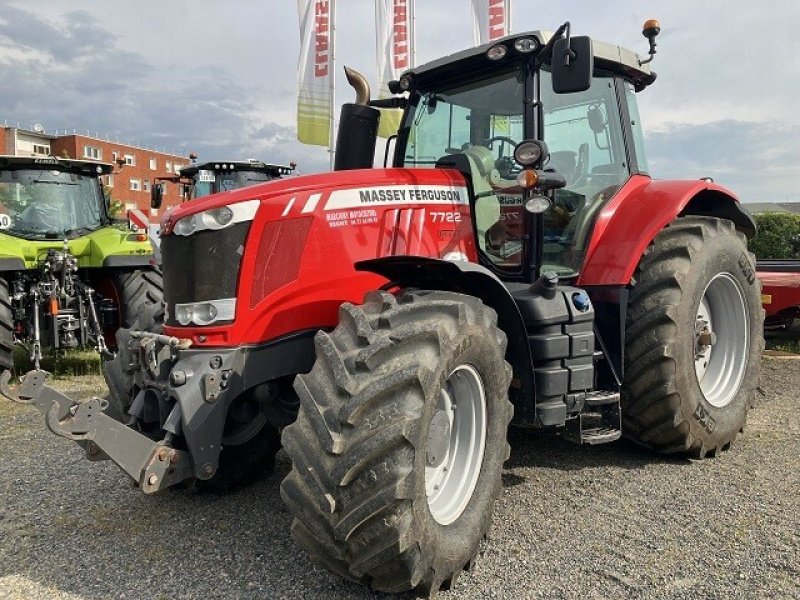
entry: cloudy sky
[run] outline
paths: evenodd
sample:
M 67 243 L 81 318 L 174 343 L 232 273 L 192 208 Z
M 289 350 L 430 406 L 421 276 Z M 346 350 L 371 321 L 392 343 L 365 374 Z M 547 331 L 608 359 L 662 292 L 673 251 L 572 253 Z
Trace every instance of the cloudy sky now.
M 205 158 L 258 158 L 273 162 L 298 161 L 303 173 L 328 169 L 326 149 L 298 144 L 295 135 L 295 93 L 299 34 L 295 0 L 138 0 L 120 3 L 101 0 L 0 0 L 0 122 L 43 123 L 48 131 L 65 128 L 97 131 L 131 143 L 155 145 L 185 153 L 195 151 Z M 800 19 L 800 3 L 796 0 L 747 1 L 741 0 L 561 0 L 554 2 L 512 0 L 512 30 L 552 29 L 570 19 L 574 32 L 621 44 L 644 54 L 647 47 L 639 29 L 646 18 L 659 17 L 662 27 L 654 69 L 660 74 L 657 83 L 639 96 L 652 173 L 659 178 L 710 176 L 734 189 L 744 201 L 800 201 L 800 61 L 794 32 Z M 472 45 L 469 0 L 417 0 L 417 63 Z M 373 0 L 339 0 L 337 7 L 337 65 L 351 65 L 376 79 Z M 341 77 L 336 102 L 350 101 L 352 92 Z

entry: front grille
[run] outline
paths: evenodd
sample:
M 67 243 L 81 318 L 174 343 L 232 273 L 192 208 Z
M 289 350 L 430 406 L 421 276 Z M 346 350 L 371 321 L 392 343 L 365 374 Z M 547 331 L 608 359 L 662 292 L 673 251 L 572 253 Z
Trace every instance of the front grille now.
M 220 230 L 204 230 L 188 236 L 181 236 L 173 234 L 163 236 L 161 241 L 164 294 L 167 310 L 166 325 L 180 326 L 175 317 L 175 305 L 236 297 L 238 279 L 245 241 L 251 224 L 248 220 Z

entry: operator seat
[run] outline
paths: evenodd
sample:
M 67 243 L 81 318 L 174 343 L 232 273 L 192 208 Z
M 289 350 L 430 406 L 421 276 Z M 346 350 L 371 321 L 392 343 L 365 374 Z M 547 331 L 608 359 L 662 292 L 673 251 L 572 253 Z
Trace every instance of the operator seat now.
M 492 151 L 482 146 L 469 146 L 458 153 L 444 156 L 438 160 L 436 166 L 442 168 L 455 168 L 462 172 L 471 182 L 476 201 L 472 208 L 476 223 L 478 243 L 482 251 L 486 251 L 486 234 L 490 227 L 500 220 L 500 202 L 491 183 L 499 182 L 501 178 L 495 166 L 495 161 Z

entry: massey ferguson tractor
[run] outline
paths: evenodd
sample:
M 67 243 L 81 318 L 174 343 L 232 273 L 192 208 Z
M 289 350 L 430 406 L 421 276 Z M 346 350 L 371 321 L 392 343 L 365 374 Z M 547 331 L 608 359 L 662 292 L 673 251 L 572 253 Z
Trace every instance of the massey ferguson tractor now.
M 280 493 L 294 516 L 292 535 L 317 564 L 380 591 L 434 594 L 474 561 L 500 491 L 509 424 L 546 428 L 578 444 L 606 444 L 624 435 L 652 451 L 704 458 L 729 448 L 743 426 L 759 372 L 763 319 L 758 282 L 746 243 L 755 225 L 730 191 L 706 180 L 660 181 L 650 178 L 635 95 L 656 81 L 647 60 L 614 45 L 570 35 L 568 23 L 554 33 L 519 33 L 412 69 L 391 85 L 396 98 L 371 101 L 364 78 L 349 72 L 359 100 L 342 108 L 334 172 L 279 180 L 185 203 L 161 219 L 166 316 L 163 331 L 130 330 L 127 361 L 136 385 L 125 424 L 106 416 L 102 398 L 75 402 L 48 387 L 41 372 L 29 372 L 16 394 L 44 412 L 50 431 L 81 444 L 90 460 L 111 459 L 148 495 L 182 482 L 239 482 L 271 466 L 280 439 L 293 464 Z M 379 107 L 404 108 L 390 168 L 372 168 Z M 645 31 L 653 55 L 658 24 L 648 21 Z
M 55 158 L 0 156 L 0 369 L 13 369 L 13 344 L 18 343 L 28 347 L 32 361 L 38 370 L 43 351 L 91 347 L 109 359 L 116 346 L 115 333 L 118 327 L 152 328 L 161 321 L 162 307 L 161 275 L 155 266 L 153 251 L 147 236 L 116 227 L 108 212 L 100 176 L 110 174 L 113 168 L 111 164 Z

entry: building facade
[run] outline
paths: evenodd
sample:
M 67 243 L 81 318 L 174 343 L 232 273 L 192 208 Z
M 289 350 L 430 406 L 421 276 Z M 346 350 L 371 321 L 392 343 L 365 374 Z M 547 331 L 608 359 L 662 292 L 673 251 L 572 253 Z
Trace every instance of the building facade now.
M 166 185 L 162 208 L 158 211 L 150 208 L 150 190 L 156 178 L 172 176 L 180 172 L 181 167 L 191 162 L 187 157 L 105 140 L 95 137 L 73 133 L 61 135 L 51 135 L 38 126 L 27 128 L 0 125 L 0 154 L 20 156 L 51 156 L 111 163 L 115 165 L 114 173 L 103 178 L 113 201 L 119 203 L 124 211 L 138 209 L 154 218 L 164 210 L 181 202 L 182 187 L 177 185 Z

